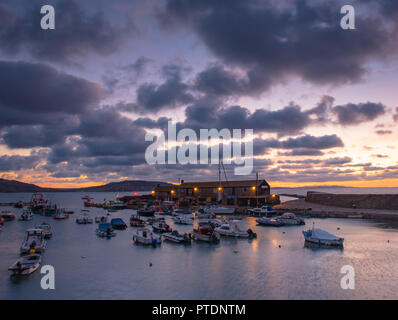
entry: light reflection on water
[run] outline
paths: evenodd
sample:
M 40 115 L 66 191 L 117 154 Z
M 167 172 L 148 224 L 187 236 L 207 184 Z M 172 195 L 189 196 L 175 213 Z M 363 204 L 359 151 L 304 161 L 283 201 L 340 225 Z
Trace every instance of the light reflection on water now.
M 117 231 L 117 236 L 110 240 L 100 239 L 95 234 L 96 224 L 78 226 L 75 222 L 76 214 L 66 221 L 55 221 L 50 218 L 35 216 L 33 221 L 25 222 L 17 221 L 6 223 L 4 232 L 0 232 L 0 298 L 5 299 L 361 299 L 398 299 L 398 233 L 397 224 L 357 219 L 306 219 L 307 226 L 277 228 L 256 226 L 255 218 L 245 218 L 242 222 L 245 228 L 250 228 L 258 234 L 256 240 L 222 238 L 220 245 L 211 245 L 204 243 L 195 243 L 191 246 L 164 243 L 158 248 L 134 246 L 131 240 L 134 229 L 129 227 L 126 231 Z M 8 277 L 7 267 L 17 259 L 20 245 L 26 229 L 47 220 L 54 229 L 54 237 L 49 242 L 42 263 L 55 266 L 56 289 L 44 291 L 40 287 L 41 274 L 37 272 L 28 278 L 15 281 Z M 319 227 L 345 238 L 344 250 L 305 248 L 301 230 L 312 226 L 312 220 Z M 82 205 L 82 193 L 57 193 L 48 195 L 52 200 L 65 207 L 80 210 Z M 356 273 L 356 290 L 342 290 L 340 286 L 340 268 L 347 264 L 354 266 Z M 0 194 L 0 201 L 28 200 L 31 194 Z M 121 217 L 127 222 L 133 210 L 126 210 L 111 214 L 115 217 Z M 114 198 L 115 194 L 93 194 L 97 201 Z M 176 226 L 179 231 L 190 232 L 193 226 Z M 91 209 L 92 215 L 105 213 L 100 209 Z M 171 226 L 173 221 L 168 217 Z M 154 265 L 149 267 L 149 261 Z

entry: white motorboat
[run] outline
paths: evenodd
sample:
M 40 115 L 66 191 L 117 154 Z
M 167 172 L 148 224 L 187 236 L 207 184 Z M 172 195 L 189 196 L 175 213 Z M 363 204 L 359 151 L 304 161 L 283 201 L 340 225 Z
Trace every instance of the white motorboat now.
M 238 220 L 230 220 L 229 223 L 224 224 L 219 227 L 216 227 L 214 230 L 220 234 L 222 236 L 240 237 L 245 238 L 254 238 L 256 237 L 256 233 L 254 233 L 251 229 L 245 230 L 240 229 L 239 225 L 240 221 Z
M 191 244 L 191 239 L 190 235 L 186 233 L 182 234 L 180 234 L 177 230 L 171 231 L 173 232 L 163 234 L 163 238 L 166 240 L 177 243 L 190 244 Z
M 152 246 L 160 245 L 162 241 L 162 237 L 161 235 L 157 235 L 147 228 L 143 228 L 141 229 L 137 229 L 136 233 L 133 236 L 133 243 L 135 244 L 154 245 Z
M 38 253 L 43 253 L 46 247 L 46 241 L 44 238 L 44 233 L 42 229 L 36 228 L 32 228 L 34 229 L 28 229 L 26 232 L 26 237 L 21 246 L 20 249 L 21 254 Z
M 285 225 L 279 220 L 274 218 L 266 217 L 262 217 L 258 219 L 256 219 L 256 221 L 259 225 L 266 226 L 275 226 L 277 227 Z
M 187 225 L 192 225 L 193 223 L 193 218 L 192 216 L 184 215 L 180 215 L 173 217 L 173 219 L 174 223 L 178 224 Z
M 76 219 L 76 223 L 81 224 L 92 224 L 93 222 L 93 220 L 88 214 L 89 211 L 87 210 L 81 210 L 81 216 L 77 218 Z
M 253 215 L 258 216 L 268 216 L 269 214 L 273 214 L 275 213 L 275 209 L 274 211 L 271 206 L 263 206 L 260 208 L 254 208 L 248 209 L 248 212 Z
M 48 224 L 44 222 L 40 225 L 35 227 L 37 229 L 41 229 L 43 232 L 44 238 L 47 239 L 51 238 L 52 237 L 52 233 L 51 226 Z
M 215 215 L 231 215 L 235 213 L 235 208 L 231 207 L 215 206 L 210 206 L 203 209 L 204 214 L 205 213 L 209 213 Z
M 40 265 L 41 261 L 41 256 L 38 254 L 30 254 L 19 259 L 12 265 L 7 269 L 12 272 L 12 275 L 29 275 L 38 269 Z
M 304 237 L 306 242 L 317 245 L 321 246 L 342 247 L 344 242 L 344 239 L 329 233 L 326 231 L 321 229 L 317 229 L 313 228 L 303 232 Z
M 106 216 L 96 216 L 95 219 L 95 223 L 107 223 L 108 221 L 108 217 Z
M 279 221 L 284 225 L 305 225 L 305 223 L 304 219 L 298 218 L 295 214 L 290 212 L 286 212 L 280 216 L 275 217 L 275 219 Z
M 23 212 L 20 217 L 19 220 L 22 221 L 29 221 L 33 219 L 33 212 L 32 214 L 31 210 L 27 209 L 25 210 L 23 210 Z
M 154 222 L 152 226 L 154 231 L 158 233 L 162 233 L 171 232 L 172 230 L 168 224 L 163 221 L 156 221 L 158 222 Z
M 227 221 L 226 220 L 222 218 L 217 218 L 219 219 L 201 219 L 198 221 L 198 225 L 201 226 L 210 225 L 214 227 L 220 227 L 222 225 L 227 223 Z

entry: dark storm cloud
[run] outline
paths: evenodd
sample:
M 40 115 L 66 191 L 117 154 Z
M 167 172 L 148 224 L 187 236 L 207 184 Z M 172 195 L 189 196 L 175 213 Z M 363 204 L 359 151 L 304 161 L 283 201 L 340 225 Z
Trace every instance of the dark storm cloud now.
M 379 103 L 366 102 L 368 103 L 362 103 L 356 104 L 350 103 L 345 105 L 337 106 L 333 107 L 333 113 L 336 113 L 338 123 L 342 125 L 356 125 L 360 123 L 374 120 L 378 117 L 386 113 L 386 107 Z
M 93 53 L 106 56 L 111 54 L 121 47 L 126 40 L 135 32 L 134 24 L 129 16 L 124 15 L 123 26 L 119 26 L 110 22 L 105 13 L 114 7 L 101 5 L 96 1 L 92 7 L 97 9 L 92 13 L 87 12 L 76 2 L 71 0 L 65 1 L 48 0 L 45 4 L 54 5 L 56 16 L 56 30 L 43 31 L 40 26 L 40 21 L 43 16 L 40 12 L 42 1 L 33 1 L 22 7 L 11 1 L 0 6 L 0 52 L 13 55 L 27 50 L 33 57 L 47 61 L 70 62 L 73 57 L 81 57 Z M 123 15 L 123 11 L 118 13 Z
M 101 90 L 100 86 L 84 79 L 78 78 L 58 71 L 54 68 L 46 64 L 38 64 L 23 62 L 0 61 L 0 105 L 6 108 L 12 109 L 11 112 L 22 111 L 34 114 L 41 113 L 60 113 L 73 114 L 82 113 L 92 106 L 98 103 L 101 97 Z
M 271 78 L 273 83 L 278 83 L 284 78 L 294 75 L 314 83 L 343 83 L 357 81 L 366 73 L 365 65 L 370 59 L 384 57 L 395 44 L 396 36 L 384 23 L 384 17 L 378 12 L 371 17 L 367 15 L 356 15 L 357 28 L 353 32 L 340 29 L 340 13 L 341 1 L 324 1 L 320 2 L 299 0 L 285 1 L 279 5 L 275 2 L 243 1 L 209 1 L 187 0 L 168 0 L 163 11 L 159 15 L 161 22 L 172 23 L 191 27 L 210 50 L 227 65 L 233 65 L 245 68 L 248 74 L 257 74 L 258 83 L 263 82 L 264 91 L 269 87 L 269 81 L 263 81 Z M 354 5 L 361 8 L 361 3 L 357 1 Z M 388 22 L 395 23 L 393 18 Z M 232 86 L 237 84 L 232 82 Z
M 24 156 L 14 156 L 2 155 L 4 156 L 0 156 L 0 171 L 17 171 L 23 169 L 31 169 L 37 166 L 40 160 L 40 157 L 36 155 Z
M 135 111 L 141 113 L 148 113 L 155 112 L 155 113 L 164 108 L 169 108 L 169 109 L 185 105 L 194 101 L 194 97 L 190 92 L 190 86 L 185 83 L 182 79 L 183 68 L 175 65 L 165 65 L 162 69 L 162 73 L 165 79 L 164 83 L 159 85 L 155 83 L 145 83 L 138 87 L 137 92 L 137 100 L 136 105 L 131 105 L 131 111 Z
M 319 150 L 309 149 L 296 149 L 288 152 L 278 153 L 278 155 L 283 156 L 321 156 L 324 154 L 323 152 Z

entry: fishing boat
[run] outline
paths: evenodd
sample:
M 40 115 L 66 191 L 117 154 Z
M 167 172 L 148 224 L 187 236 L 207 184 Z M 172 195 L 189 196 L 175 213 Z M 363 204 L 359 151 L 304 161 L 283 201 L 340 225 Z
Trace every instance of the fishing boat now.
M 113 218 L 115 219 L 111 219 L 111 224 L 113 228 L 119 230 L 123 230 L 127 228 L 127 226 L 124 221 L 120 218 Z
M 203 226 L 193 230 L 192 238 L 196 241 L 202 241 L 210 243 L 218 243 L 220 240 L 220 234 L 214 230 L 211 226 Z
M 27 254 L 32 252 L 35 253 L 43 253 L 46 247 L 46 242 L 44 238 L 44 234 L 42 229 L 36 228 L 31 228 L 33 229 L 28 229 L 26 232 L 26 237 L 21 246 L 20 249 L 21 254 Z
M 272 226 L 279 227 L 284 225 L 285 224 L 281 221 L 277 219 L 268 217 L 262 217 L 258 219 L 256 219 L 256 221 L 259 225 L 266 226 Z
M 59 220 L 64 220 L 69 218 L 69 214 L 64 213 L 62 210 L 59 210 L 57 213 L 52 216 L 54 218 L 52 219 Z
M 142 208 L 137 211 L 138 216 L 139 215 L 142 216 L 146 216 L 151 217 L 149 216 L 154 216 L 155 212 L 156 211 L 152 208 Z
M 256 238 L 257 235 L 251 229 L 245 230 L 240 229 L 239 225 L 240 221 L 238 220 L 230 220 L 229 223 L 224 224 L 219 227 L 216 227 L 214 230 L 220 234 L 222 236 L 238 237 L 247 238 Z
M 136 233 L 133 236 L 133 243 L 135 244 L 154 245 L 152 246 L 160 245 L 162 242 L 162 235 L 157 235 L 147 228 L 142 228 L 144 229 L 137 229 Z
M 166 240 L 177 243 L 190 244 L 191 244 L 191 239 L 190 235 L 186 233 L 182 234 L 181 234 L 176 230 L 171 231 L 173 232 L 163 234 L 163 238 Z
M 23 212 L 20 217 L 19 220 L 20 221 L 29 221 L 33 219 L 33 213 L 29 210 L 23 210 Z
M 160 233 L 162 233 L 171 232 L 172 230 L 168 224 L 163 221 L 155 221 L 152 226 L 154 231 Z
M 91 207 L 95 206 L 94 202 L 92 200 L 94 199 L 88 195 L 87 195 L 83 197 L 82 196 L 82 200 L 84 200 L 84 207 Z
M 186 215 L 180 215 L 173 217 L 173 219 L 174 223 L 178 224 L 187 225 L 192 225 L 194 221 L 192 216 L 190 217 Z
M 95 218 L 95 223 L 107 223 L 108 221 L 108 217 L 106 216 L 98 216 L 96 217 Z
M 11 211 L 2 211 L 0 215 L 0 217 L 4 219 L 5 222 L 10 221 L 16 220 L 15 219 L 15 215 L 12 214 Z
M 344 242 L 344 238 L 341 238 L 321 229 L 315 229 L 313 225 L 313 228 L 306 231 L 303 231 L 304 238 L 306 243 L 314 244 L 319 246 L 334 247 L 342 247 Z
M 100 237 L 112 238 L 112 237 L 116 236 L 116 234 L 113 229 L 111 224 L 109 223 L 100 223 L 98 226 L 97 230 L 96 228 L 96 234 Z
M 143 227 L 147 224 L 145 220 L 143 219 L 138 215 L 133 214 L 130 218 L 130 226 L 135 227 Z
M 76 219 L 76 223 L 79 224 L 91 224 L 93 223 L 93 219 L 88 215 L 89 211 L 84 209 L 82 210 L 81 211 L 81 216 L 77 218 Z
M 295 225 L 305 225 L 305 223 L 304 219 L 298 218 L 295 214 L 290 212 L 286 212 L 280 216 L 275 217 L 275 219 L 281 222 L 284 226 Z
M 19 259 L 12 265 L 7 270 L 11 271 L 13 276 L 20 275 L 29 275 L 31 274 L 38 269 L 41 263 L 41 255 L 37 254 L 30 254 Z
M 51 238 L 52 237 L 52 233 L 51 226 L 48 224 L 44 222 L 40 225 L 35 227 L 37 229 L 41 229 L 43 232 L 44 238 L 47 239 Z

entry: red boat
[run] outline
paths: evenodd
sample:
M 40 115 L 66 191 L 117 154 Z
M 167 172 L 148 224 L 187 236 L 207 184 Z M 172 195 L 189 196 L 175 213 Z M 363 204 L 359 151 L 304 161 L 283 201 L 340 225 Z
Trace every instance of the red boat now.
M 87 195 L 87 196 L 82 197 L 82 200 L 86 200 L 84 202 L 84 206 L 87 207 L 93 207 L 95 205 L 93 201 L 92 203 L 93 198 L 91 198 L 91 197 Z
M 11 214 L 11 212 L 5 211 L 4 211 L 0 214 L 0 218 L 3 218 L 3 221 L 10 221 L 15 220 L 15 215 Z
M 60 220 L 67 219 L 69 218 L 69 214 L 62 213 L 58 213 L 52 216 L 54 218 L 52 219 Z

